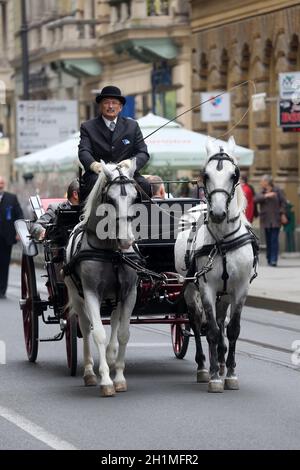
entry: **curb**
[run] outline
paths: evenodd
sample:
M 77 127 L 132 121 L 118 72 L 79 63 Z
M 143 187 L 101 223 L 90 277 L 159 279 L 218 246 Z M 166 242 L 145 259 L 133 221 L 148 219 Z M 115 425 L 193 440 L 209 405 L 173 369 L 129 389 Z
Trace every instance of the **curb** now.
M 251 307 L 270 310 L 274 311 L 287 313 L 296 315 L 300 315 L 300 303 L 296 302 L 292 302 L 278 299 L 274 299 L 266 297 L 261 297 L 252 295 L 248 295 L 245 305 Z M 16 246 L 13 252 L 12 257 L 12 262 L 15 262 L 16 264 L 20 264 L 22 254 L 22 250 Z M 44 262 L 42 256 L 38 255 L 35 259 L 35 266 L 38 268 L 43 268 Z
M 300 303 L 296 302 L 292 302 L 278 299 L 274 299 L 265 297 L 261 297 L 250 295 L 249 294 L 244 305 L 257 308 L 266 309 L 274 311 L 287 313 L 296 315 L 300 315 Z

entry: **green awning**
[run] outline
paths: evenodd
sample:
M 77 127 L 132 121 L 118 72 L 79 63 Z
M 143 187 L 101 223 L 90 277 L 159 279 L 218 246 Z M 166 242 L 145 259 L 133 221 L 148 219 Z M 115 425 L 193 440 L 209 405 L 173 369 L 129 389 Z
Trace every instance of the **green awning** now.
M 67 59 L 63 61 L 63 66 L 66 72 L 70 73 L 71 75 L 84 77 L 85 76 L 97 76 L 101 74 L 102 70 L 102 66 L 97 60 L 93 59 Z
M 159 38 L 157 39 L 140 39 L 128 40 L 116 45 L 115 48 L 116 53 L 120 54 L 126 52 L 133 57 L 138 60 L 145 63 L 150 63 L 158 59 L 170 60 L 176 58 L 178 54 L 178 50 L 172 39 L 168 38 Z

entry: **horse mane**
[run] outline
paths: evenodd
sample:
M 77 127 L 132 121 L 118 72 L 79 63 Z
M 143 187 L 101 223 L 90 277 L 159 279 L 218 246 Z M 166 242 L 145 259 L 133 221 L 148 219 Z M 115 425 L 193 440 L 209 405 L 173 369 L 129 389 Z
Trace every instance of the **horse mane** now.
M 83 211 L 83 218 L 81 224 L 86 224 L 91 214 L 92 209 L 94 201 L 100 193 L 102 193 L 106 183 L 106 177 L 103 172 L 101 172 L 98 177 L 97 181 L 96 182 L 85 203 Z M 99 199 L 98 201 L 100 204 L 102 201 L 102 196 L 100 201 Z

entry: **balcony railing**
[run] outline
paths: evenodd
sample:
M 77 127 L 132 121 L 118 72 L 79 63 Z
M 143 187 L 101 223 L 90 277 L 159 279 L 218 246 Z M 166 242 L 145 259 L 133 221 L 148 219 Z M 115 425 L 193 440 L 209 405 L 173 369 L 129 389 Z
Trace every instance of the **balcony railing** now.
M 29 49 L 30 53 L 41 51 L 51 51 L 69 49 L 76 49 L 91 48 L 96 45 L 96 29 L 98 22 L 97 20 L 80 20 L 73 17 L 66 17 L 41 25 L 33 26 L 29 28 L 28 37 Z
M 110 26 L 111 30 L 121 29 L 125 27 L 130 27 L 135 24 L 140 27 L 145 26 L 164 26 L 176 23 L 183 23 L 187 21 L 189 14 L 189 6 L 188 2 L 181 3 L 174 0 L 110 0 L 111 11 Z

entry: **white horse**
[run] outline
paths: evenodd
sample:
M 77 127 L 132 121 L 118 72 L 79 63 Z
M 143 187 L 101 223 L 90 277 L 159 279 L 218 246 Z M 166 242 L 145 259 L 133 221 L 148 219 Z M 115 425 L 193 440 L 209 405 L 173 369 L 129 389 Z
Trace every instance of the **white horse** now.
M 193 231 L 187 230 L 179 232 L 175 247 L 175 263 L 177 272 L 183 275 L 193 276 L 197 272 L 195 282 L 187 282 L 184 294 L 188 309 L 191 326 L 195 333 L 197 372 L 197 382 L 209 382 L 208 392 L 222 392 L 224 388 L 231 389 L 238 389 L 239 385 L 235 370 L 235 354 L 236 342 L 239 335 L 241 314 L 247 295 L 251 279 L 256 276 L 256 268 L 258 247 L 256 239 L 244 214 L 246 200 L 239 184 L 239 169 L 233 156 L 235 144 L 233 137 L 228 140 L 227 154 L 209 138 L 207 145 L 208 158 L 203 171 L 203 180 L 207 201 L 207 214 L 204 221 L 200 216 Z M 201 344 L 200 331 L 205 325 L 207 340 L 209 345 L 210 367 L 209 374 L 205 366 L 205 358 Z M 227 335 L 229 342 L 229 350 L 226 362 L 227 374 L 224 383 L 220 376 L 224 374 L 225 366 L 225 356 L 227 349 L 224 338 L 224 328 L 226 315 L 230 304 L 230 320 L 227 327 Z
M 135 170 L 134 158 L 130 168 L 121 168 L 113 164 L 102 164 L 103 169 L 95 185 L 86 202 L 83 221 L 74 229 L 67 246 L 66 254 L 65 281 L 68 291 L 70 313 L 77 313 L 83 338 L 84 368 L 84 382 L 86 386 L 92 386 L 98 384 L 93 368 L 94 363 L 90 350 L 89 338 L 91 332 L 99 353 L 100 364 L 99 368 L 101 391 L 102 396 L 112 396 L 117 392 L 127 391 L 127 385 L 124 375 L 126 347 L 129 339 L 129 331 L 130 317 L 136 302 L 137 282 L 137 275 L 135 271 L 121 261 L 119 256 L 120 252 L 133 253 L 132 245 L 134 241 L 131 210 L 137 196 L 133 177 Z M 106 350 L 106 334 L 101 318 L 101 304 L 104 299 L 110 299 L 118 304 L 111 314 L 111 336 Z M 115 376 L 114 381 L 110 378 L 110 368 L 115 370 Z

